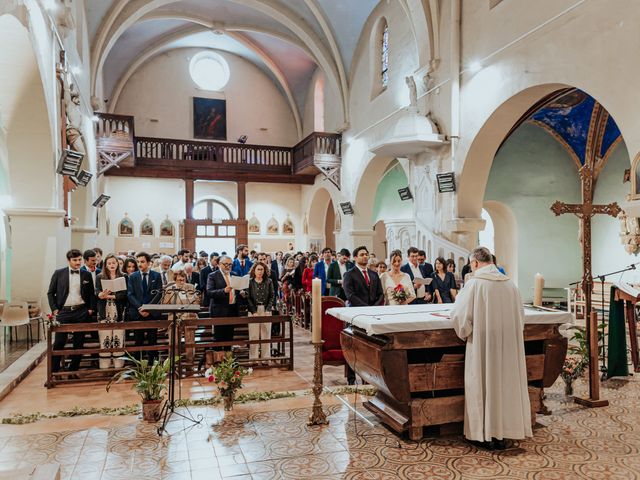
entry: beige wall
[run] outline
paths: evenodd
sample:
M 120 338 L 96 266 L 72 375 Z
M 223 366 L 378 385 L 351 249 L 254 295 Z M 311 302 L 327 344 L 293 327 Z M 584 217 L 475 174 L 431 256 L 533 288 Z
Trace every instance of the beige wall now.
M 189 60 L 201 49 L 177 49 L 155 57 L 134 73 L 126 84 L 114 112 L 135 116 L 136 135 L 182 139 L 193 139 L 192 97 L 198 97 L 226 99 L 227 117 L 227 141 L 234 142 L 240 135 L 247 134 L 249 143 L 256 144 L 292 146 L 298 141 L 293 114 L 284 98 L 275 85 L 263 72 L 249 62 L 237 56 L 221 51 L 217 52 L 229 63 L 230 79 L 223 92 L 212 92 L 198 89 L 189 74 Z M 151 119 L 159 120 L 152 123 Z

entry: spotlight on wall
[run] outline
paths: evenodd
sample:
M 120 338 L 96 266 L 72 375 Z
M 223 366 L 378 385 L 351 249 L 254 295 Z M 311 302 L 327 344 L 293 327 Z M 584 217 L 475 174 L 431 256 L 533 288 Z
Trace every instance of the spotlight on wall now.
M 352 215 L 354 214 L 354 210 L 352 204 L 349 202 L 342 202 L 344 203 L 340 203 L 341 211 L 342 209 L 343 214 L 348 215 Z
M 246 143 L 248 139 L 247 135 L 241 135 L 237 140 L 237 142 L 241 144 L 245 144 Z
M 105 204 L 109 201 L 111 197 L 109 195 L 101 194 L 93 203 L 92 205 L 97 208 L 101 208 L 105 206 Z
M 59 160 L 57 168 L 57 173 L 63 175 L 74 176 L 78 175 L 84 157 L 83 153 L 67 148 L 62 153 Z
M 436 177 L 438 188 L 439 193 L 456 192 L 455 180 L 455 176 L 453 172 L 437 174 Z
M 93 175 L 89 172 L 85 170 L 81 170 L 77 175 L 71 176 L 70 177 L 70 178 L 76 185 L 86 187 L 89 182 L 91 179 Z
M 405 187 L 405 188 L 398 189 L 398 193 L 402 201 L 411 200 L 413 197 L 409 187 Z

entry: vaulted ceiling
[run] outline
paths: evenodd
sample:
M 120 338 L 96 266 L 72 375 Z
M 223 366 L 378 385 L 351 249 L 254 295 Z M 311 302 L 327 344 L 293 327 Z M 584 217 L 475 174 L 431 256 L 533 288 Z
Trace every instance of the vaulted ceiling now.
M 109 106 L 113 108 L 127 80 L 143 63 L 168 50 L 190 47 L 222 50 L 236 54 L 255 64 L 271 78 L 288 100 L 297 117 L 301 115 L 310 81 L 317 67 L 322 69 L 326 79 L 342 97 L 343 108 L 346 107 L 348 75 L 355 49 L 364 25 L 379 0 L 87 0 L 88 29 L 92 44 L 92 93 L 101 93 L 104 99 L 110 99 Z

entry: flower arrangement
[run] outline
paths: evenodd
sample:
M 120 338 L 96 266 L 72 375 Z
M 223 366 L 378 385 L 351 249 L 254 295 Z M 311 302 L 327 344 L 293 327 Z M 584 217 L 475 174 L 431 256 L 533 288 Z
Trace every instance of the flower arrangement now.
M 250 368 L 246 369 L 241 367 L 231 352 L 228 352 L 224 358 L 219 364 L 210 367 L 205 371 L 205 376 L 210 383 L 215 383 L 224 401 L 224 406 L 225 410 L 231 410 L 236 392 L 238 389 L 242 388 L 242 381 L 244 377 L 251 374 L 253 370 Z
M 60 323 L 57 319 L 55 315 L 52 313 L 46 314 L 46 318 L 45 323 L 48 328 L 52 327 L 56 327 L 60 325 Z
M 576 357 L 567 357 L 564 362 L 561 374 L 561 377 L 565 383 L 565 395 L 573 395 L 573 381 L 579 377 L 582 373 L 584 369 L 585 364 L 582 358 Z
M 397 286 L 392 289 L 390 293 L 393 300 L 399 303 L 404 303 L 407 299 L 409 295 L 402 284 L 398 284 Z

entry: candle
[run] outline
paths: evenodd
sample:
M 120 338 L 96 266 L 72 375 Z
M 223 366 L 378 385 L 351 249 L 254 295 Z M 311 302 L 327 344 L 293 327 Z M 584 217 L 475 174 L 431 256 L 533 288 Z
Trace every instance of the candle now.
M 311 304 L 312 308 L 312 343 L 321 343 L 322 312 L 321 310 L 322 302 L 321 293 L 322 283 L 320 279 L 312 279 L 312 300 Z
M 540 273 L 536 273 L 535 277 L 534 290 L 534 296 L 533 305 L 538 306 L 542 306 L 542 300 L 544 284 L 544 277 Z

